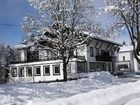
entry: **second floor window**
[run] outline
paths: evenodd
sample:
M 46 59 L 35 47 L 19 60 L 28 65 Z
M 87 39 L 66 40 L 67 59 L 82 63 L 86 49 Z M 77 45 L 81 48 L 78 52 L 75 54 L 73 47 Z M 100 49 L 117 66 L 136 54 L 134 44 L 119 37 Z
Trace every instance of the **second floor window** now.
M 123 56 L 123 61 L 125 61 L 125 56 Z
M 90 47 L 90 56 L 93 57 L 94 55 L 94 51 L 93 47 Z
M 99 55 L 99 48 L 96 48 L 96 55 Z

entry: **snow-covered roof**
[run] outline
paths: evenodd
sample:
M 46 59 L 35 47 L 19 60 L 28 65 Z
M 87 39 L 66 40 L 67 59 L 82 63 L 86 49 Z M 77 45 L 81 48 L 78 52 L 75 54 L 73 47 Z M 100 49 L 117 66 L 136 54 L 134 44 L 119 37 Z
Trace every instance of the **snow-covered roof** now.
M 22 43 L 20 44 L 18 44 L 14 46 L 14 48 L 19 49 L 24 49 L 30 47 L 34 45 L 34 43 L 30 43 L 26 44 Z
M 116 42 L 113 40 L 112 39 L 112 38 L 103 37 L 103 36 L 95 33 L 91 33 L 83 31 L 82 32 L 83 34 L 88 35 L 92 38 L 93 38 L 97 40 L 101 40 L 102 41 L 111 43 L 116 45 L 123 46 L 121 44 Z M 14 48 L 19 49 L 23 49 L 31 47 L 34 45 L 34 42 L 28 42 L 25 40 L 24 42 L 14 46 L 16 47 Z M 35 41 L 36 39 L 37 41 L 39 36 L 34 37 Z M 47 32 L 49 32 L 51 31 L 47 28 L 46 27 Z M 46 31 L 45 30 L 45 32 L 46 32 Z
M 104 37 L 101 35 L 95 33 L 83 32 L 84 34 L 88 35 L 92 38 L 103 41 L 111 43 L 116 45 L 123 46 L 119 43 L 118 43 L 114 40 L 112 38 Z
M 118 52 L 122 52 L 131 51 L 133 50 L 133 46 L 131 45 L 122 45 L 124 46 L 120 47 L 120 51 Z

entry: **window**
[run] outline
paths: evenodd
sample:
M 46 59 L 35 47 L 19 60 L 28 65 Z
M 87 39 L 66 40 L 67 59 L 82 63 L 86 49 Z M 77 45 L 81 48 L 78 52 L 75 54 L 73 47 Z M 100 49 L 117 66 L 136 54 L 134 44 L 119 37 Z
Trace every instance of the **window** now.
M 43 69 L 44 73 L 44 76 L 49 76 L 50 74 L 50 66 L 48 65 L 49 66 L 44 66 Z
M 27 76 L 32 76 L 32 67 L 26 67 L 26 70 Z
M 41 76 L 41 70 L 40 66 L 36 66 L 35 69 L 35 76 Z
M 99 48 L 96 48 L 96 55 L 99 55 Z
M 23 77 L 24 75 L 24 67 L 19 67 L 18 71 L 19 75 L 19 77 Z
M 53 74 L 56 75 L 60 75 L 60 66 L 58 65 L 54 65 L 53 68 Z
M 94 52 L 93 47 L 90 47 L 90 56 L 93 57 L 94 56 Z
M 13 77 L 17 77 L 17 68 L 15 67 L 13 68 L 11 68 L 11 76 Z
M 123 61 L 125 61 L 125 56 L 123 56 Z
M 94 62 L 89 62 L 90 71 L 95 71 L 96 70 L 96 66 Z
M 128 64 L 122 64 L 118 65 L 118 68 L 121 69 L 128 69 Z

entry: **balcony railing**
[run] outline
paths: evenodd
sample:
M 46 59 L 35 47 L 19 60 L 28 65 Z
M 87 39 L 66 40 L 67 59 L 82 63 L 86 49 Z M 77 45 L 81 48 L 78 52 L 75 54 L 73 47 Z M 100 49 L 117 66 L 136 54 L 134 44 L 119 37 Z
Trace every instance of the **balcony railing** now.
M 100 55 L 96 55 L 96 61 L 112 61 L 112 56 L 106 56 Z
M 116 56 L 110 56 L 109 54 L 105 53 L 101 54 L 103 55 L 96 55 L 96 61 L 108 61 L 112 62 L 116 61 Z

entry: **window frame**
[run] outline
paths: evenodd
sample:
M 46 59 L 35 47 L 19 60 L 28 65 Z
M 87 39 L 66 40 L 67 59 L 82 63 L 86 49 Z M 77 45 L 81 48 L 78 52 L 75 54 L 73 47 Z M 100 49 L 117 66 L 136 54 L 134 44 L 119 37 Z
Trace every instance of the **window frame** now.
M 90 56 L 93 57 L 94 57 L 94 47 L 90 47 Z
M 96 55 L 100 55 L 99 48 L 96 48 Z
M 30 76 L 28 77 L 33 76 L 33 68 L 31 67 L 26 67 L 26 76 Z M 29 74 L 28 69 L 29 68 L 31 68 L 31 74 Z
M 24 77 L 24 67 L 20 67 L 18 69 L 18 73 L 19 77 Z M 20 69 L 22 68 L 22 70 Z
M 53 65 L 53 75 L 60 75 L 60 65 Z M 55 71 L 55 67 L 59 67 L 59 73 L 56 73 Z
M 12 67 L 11 70 L 11 76 L 13 77 L 17 77 L 17 67 Z
M 125 60 L 126 62 L 125 56 L 122 56 L 124 62 Z
M 96 62 L 89 62 L 90 73 L 91 72 L 97 71 L 96 70 Z
M 33 75 L 37 76 L 41 76 L 41 66 L 34 66 L 35 74 Z M 37 74 L 37 70 L 39 67 L 40 71 L 40 74 Z
M 46 76 L 50 76 L 50 65 L 44 65 L 43 68 L 43 75 Z M 46 69 L 44 68 L 49 67 L 49 73 L 46 73 L 45 71 Z

